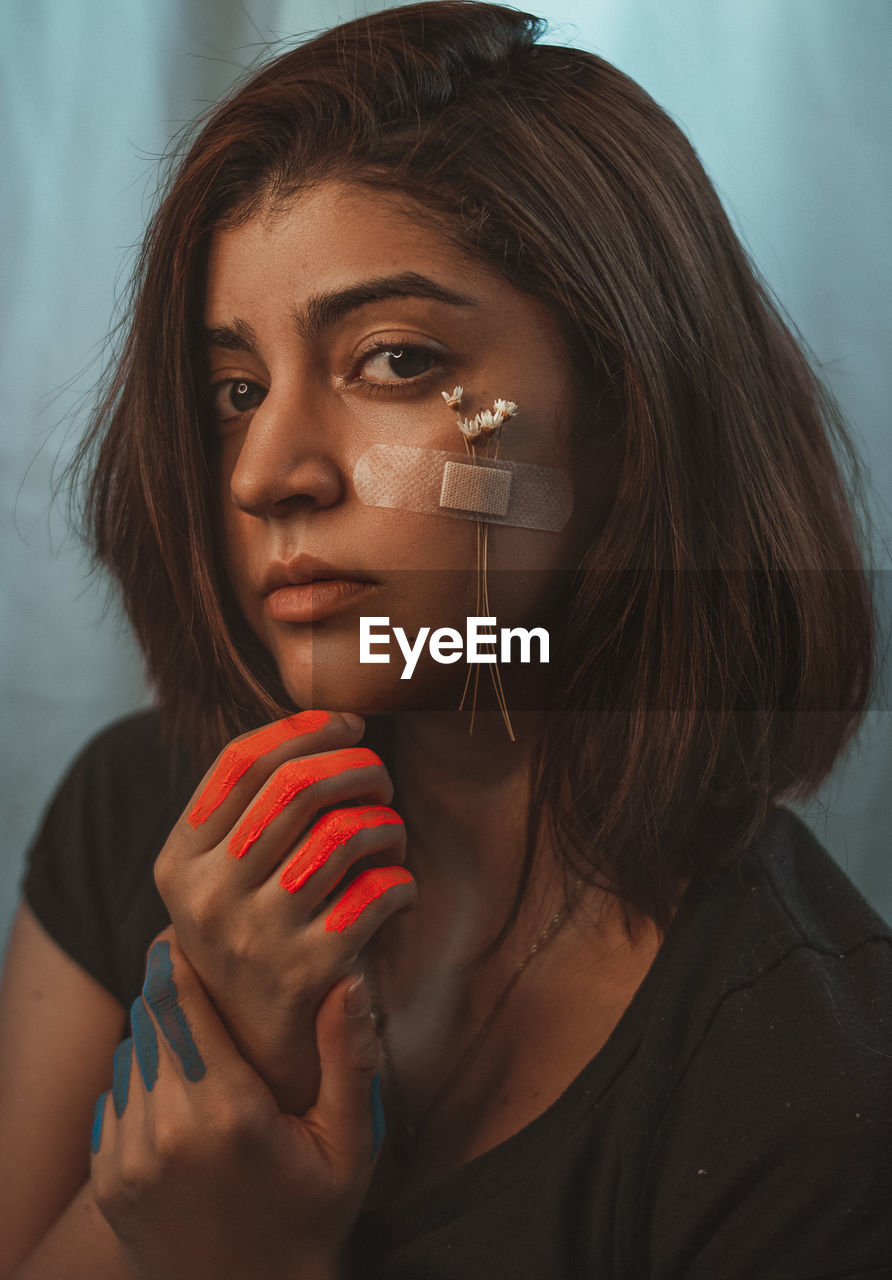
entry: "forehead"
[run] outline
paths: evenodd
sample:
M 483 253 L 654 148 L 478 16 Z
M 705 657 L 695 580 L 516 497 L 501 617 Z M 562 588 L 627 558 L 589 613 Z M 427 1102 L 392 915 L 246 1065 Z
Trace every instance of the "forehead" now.
M 434 222 L 434 215 L 398 193 L 379 190 L 330 180 L 273 207 L 267 207 L 236 227 L 216 231 L 210 244 L 207 279 L 207 311 L 236 309 L 241 301 L 258 300 L 287 286 L 293 297 L 341 287 L 351 280 L 410 272 L 433 275 L 458 291 L 471 280 L 488 293 L 512 289 L 505 279 L 461 249 Z

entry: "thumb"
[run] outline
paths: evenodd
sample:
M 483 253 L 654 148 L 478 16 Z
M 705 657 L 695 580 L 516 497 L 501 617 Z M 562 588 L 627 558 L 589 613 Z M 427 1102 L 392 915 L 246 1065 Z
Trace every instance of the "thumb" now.
M 363 974 L 352 973 L 335 985 L 322 1002 L 317 1013 L 316 1030 L 321 1069 L 321 1083 L 314 1118 L 332 1149 L 342 1154 L 368 1152 L 368 1160 L 374 1161 L 384 1135 L 384 1118 L 380 1088 L 380 1052 L 370 1008 L 368 989 Z

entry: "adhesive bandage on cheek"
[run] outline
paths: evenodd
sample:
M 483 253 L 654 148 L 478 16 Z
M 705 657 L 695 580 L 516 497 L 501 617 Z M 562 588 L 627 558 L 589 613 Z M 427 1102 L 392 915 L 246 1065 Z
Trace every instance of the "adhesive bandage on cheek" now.
M 545 531 L 558 532 L 566 525 L 573 508 L 573 490 L 569 472 L 560 468 L 405 446 L 378 444 L 367 450 L 354 465 L 353 480 L 357 496 L 366 505 Z

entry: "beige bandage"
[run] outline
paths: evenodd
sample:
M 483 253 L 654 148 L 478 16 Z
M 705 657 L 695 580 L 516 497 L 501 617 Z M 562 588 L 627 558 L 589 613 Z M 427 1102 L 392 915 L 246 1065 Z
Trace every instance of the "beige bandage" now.
M 354 465 L 353 482 L 359 500 L 369 505 L 555 532 L 560 531 L 569 519 L 573 504 L 572 482 L 567 470 L 501 459 L 471 458 L 465 454 L 403 446 L 377 444 L 365 452 Z
M 508 512 L 512 475 L 506 469 L 485 468 L 469 463 L 446 461 L 444 466 L 440 496 L 440 508 L 485 514 L 503 516 Z

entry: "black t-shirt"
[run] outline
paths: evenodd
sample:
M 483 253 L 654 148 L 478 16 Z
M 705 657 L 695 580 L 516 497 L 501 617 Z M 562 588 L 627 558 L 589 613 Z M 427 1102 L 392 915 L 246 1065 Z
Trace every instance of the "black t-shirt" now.
M 889 1280 L 892 1275 L 892 935 L 797 816 L 778 807 L 763 833 L 738 864 L 690 886 L 653 965 L 607 1043 L 552 1106 L 518 1133 L 423 1192 L 361 1216 L 351 1242 L 351 1274 L 393 1280 L 620 1280 Z M 90 744 L 62 783 L 30 854 L 24 889 L 31 909 L 62 947 L 126 1005 L 139 990 L 146 947 L 168 918 L 152 881 L 152 862 L 199 779 L 159 748 L 157 715 L 148 712 L 114 725 Z

